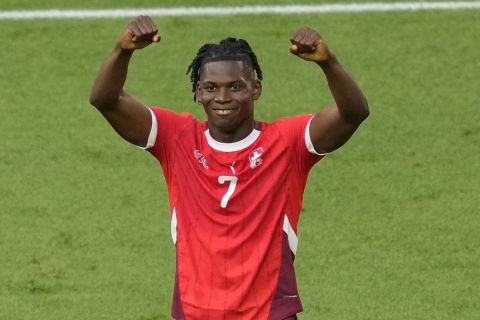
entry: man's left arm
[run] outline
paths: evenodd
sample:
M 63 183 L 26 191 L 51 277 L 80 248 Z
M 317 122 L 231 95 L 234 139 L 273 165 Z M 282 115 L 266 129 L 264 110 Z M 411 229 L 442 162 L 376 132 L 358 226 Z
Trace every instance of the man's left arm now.
M 358 127 L 369 115 L 369 110 L 367 100 L 359 87 L 353 79 L 346 71 L 328 47 L 319 33 L 312 29 L 305 27 L 293 34 L 290 40 L 291 42 L 290 52 L 305 60 L 316 63 L 323 71 L 334 99 L 335 103 L 323 109 L 315 115 L 310 124 L 309 132 L 312 143 L 316 151 L 321 154 L 330 152 L 345 144 Z

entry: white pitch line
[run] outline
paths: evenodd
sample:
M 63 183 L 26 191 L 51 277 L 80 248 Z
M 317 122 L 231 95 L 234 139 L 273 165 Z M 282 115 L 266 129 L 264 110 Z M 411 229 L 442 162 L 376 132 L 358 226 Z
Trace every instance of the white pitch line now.
M 186 16 L 215 16 L 238 15 L 275 14 L 301 14 L 324 13 L 343 13 L 366 12 L 391 11 L 445 10 L 458 10 L 462 9 L 473 10 L 480 9 L 480 1 L 452 1 L 448 2 L 419 2 L 375 3 L 301 5 L 238 6 L 212 7 L 181 7 L 106 9 L 58 9 L 36 10 L 22 10 L 0 11 L 0 20 L 52 19 L 80 19 L 103 18 L 118 18 L 133 17 L 139 15 L 146 15 L 159 17 Z

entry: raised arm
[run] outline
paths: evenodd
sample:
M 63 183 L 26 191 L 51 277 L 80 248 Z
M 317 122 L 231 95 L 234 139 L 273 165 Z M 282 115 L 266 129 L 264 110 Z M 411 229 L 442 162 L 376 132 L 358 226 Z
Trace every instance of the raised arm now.
M 154 42 L 158 42 L 161 40 L 157 29 L 150 17 L 143 16 L 139 16 L 129 23 L 111 54 L 103 64 L 96 78 L 91 92 L 90 103 L 98 109 L 120 136 L 132 143 L 142 147 L 146 146 L 151 126 L 151 117 L 150 112 L 141 101 L 125 92 L 123 88 L 127 75 L 129 63 L 134 51 L 145 47 Z
M 319 33 L 312 29 L 305 27 L 293 34 L 290 40 L 291 42 L 290 52 L 307 61 L 315 62 L 323 71 L 326 78 L 335 103 L 323 109 L 315 115 L 310 126 L 310 136 L 315 150 L 319 153 L 328 153 L 338 148 L 348 141 L 348 140 L 358 127 L 369 115 L 369 110 L 367 101 L 360 88 L 339 62 L 335 55 L 331 52 Z

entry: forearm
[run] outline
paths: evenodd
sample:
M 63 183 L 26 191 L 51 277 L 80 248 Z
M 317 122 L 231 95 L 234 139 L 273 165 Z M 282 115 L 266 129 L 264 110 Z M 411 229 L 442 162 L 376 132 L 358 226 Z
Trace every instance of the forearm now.
M 330 90 L 338 108 L 340 116 L 346 121 L 359 124 L 368 117 L 369 113 L 368 104 L 366 98 L 358 85 L 338 61 L 336 57 L 332 54 L 328 60 L 316 63 L 322 68 L 327 80 Z
M 127 77 L 128 67 L 133 51 L 134 50 L 128 50 L 122 49 L 117 45 L 102 66 L 95 80 L 90 97 L 90 103 L 96 107 L 101 111 L 114 108 L 123 92 L 123 87 Z

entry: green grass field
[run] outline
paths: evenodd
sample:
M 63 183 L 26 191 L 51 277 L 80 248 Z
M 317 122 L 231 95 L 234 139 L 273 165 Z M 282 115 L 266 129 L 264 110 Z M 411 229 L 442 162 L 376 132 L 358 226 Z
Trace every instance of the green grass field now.
M 320 70 L 288 53 L 289 37 L 299 26 L 310 25 L 320 31 L 341 61 L 357 79 L 369 99 L 371 116 L 349 143 L 317 165 L 310 174 L 299 231 L 299 249 L 295 265 L 305 311 L 298 317 L 302 320 L 331 319 L 343 320 L 406 319 L 478 319 L 480 310 L 480 98 L 479 11 L 436 11 L 310 15 L 166 18 L 156 18 L 163 38 L 161 43 L 135 54 L 126 89 L 151 104 L 188 112 L 203 118 L 202 110 L 192 100 L 189 78 L 184 74 L 199 45 L 231 35 L 248 39 L 256 52 L 264 72 L 263 95 L 255 110 L 259 120 L 273 120 L 279 117 L 314 112 L 333 101 Z M 155 320 L 169 318 L 175 262 L 171 239 L 167 194 L 161 170 L 153 157 L 121 140 L 88 101 L 91 85 L 98 69 L 115 44 L 128 19 L 0 21 L 2 49 L 0 53 L 0 173 L 0 320 L 115 319 Z M 3 0 L 0 9 L 43 7 L 79 7 L 79 2 L 44 1 L 39 3 Z M 160 5 L 152 1 L 121 1 L 104 1 L 100 7 Z M 167 1 L 165 5 L 216 5 L 216 1 Z M 97 1 L 84 1 L 84 6 L 99 6 Z
M 258 5 L 287 4 L 301 4 L 344 3 L 364 3 L 373 1 L 341 0 L 343 1 L 321 0 L 300 1 L 288 0 L 225 0 L 221 1 L 213 0 L 203 0 L 199 1 L 189 0 L 133 0 L 129 1 L 121 0 L 119 1 L 105 0 L 100 1 L 96 0 L 84 0 L 80 1 L 70 0 L 49 0 L 40 2 L 36 2 L 29 0 L 1 0 L 0 9 L 25 9 L 54 8 L 110 8 L 115 7 L 120 8 L 129 7 L 156 7 L 160 6 L 164 7 L 191 6 L 227 6 Z M 409 0 L 383 0 L 382 3 L 407 2 L 416 2 Z M 438 2 L 438 0 L 425 0 L 421 2 Z

